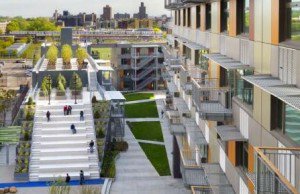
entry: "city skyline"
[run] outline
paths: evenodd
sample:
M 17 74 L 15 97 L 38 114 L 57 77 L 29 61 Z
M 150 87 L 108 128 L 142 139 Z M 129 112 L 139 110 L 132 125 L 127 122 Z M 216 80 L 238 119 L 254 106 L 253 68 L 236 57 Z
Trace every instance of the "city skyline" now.
M 8 16 L 12 17 L 16 16 L 29 17 L 48 17 L 52 16 L 53 12 L 57 9 L 60 13 L 64 10 L 68 10 L 72 14 L 76 14 L 82 12 L 90 13 L 94 12 L 97 16 L 103 13 L 102 10 L 103 6 L 109 4 L 112 8 L 112 14 L 119 13 L 128 13 L 132 14 L 137 13 L 141 2 L 144 2 L 147 8 L 151 14 L 150 16 L 157 16 L 170 13 L 164 9 L 164 3 L 160 0 L 131 0 L 132 3 L 128 4 L 119 4 L 117 0 L 90 0 L 87 2 L 84 0 L 63 0 L 65 1 L 57 0 L 36 0 L 24 1 L 12 0 L 10 1 L 0 1 L 0 5 L 1 9 L 0 12 L 0 16 Z M 42 7 L 45 9 L 40 9 Z

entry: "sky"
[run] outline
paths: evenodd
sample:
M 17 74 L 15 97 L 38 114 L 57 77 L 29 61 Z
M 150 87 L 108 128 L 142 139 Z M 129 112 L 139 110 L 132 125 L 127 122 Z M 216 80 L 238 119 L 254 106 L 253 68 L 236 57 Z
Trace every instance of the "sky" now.
M 68 10 L 72 14 L 76 14 L 80 12 L 92 13 L 93 12 L 98 15 L 102 14 L 103 8 L 106 4 L 111 5 L 113 14 L 118 12 L 122 13 L 126 12 L 132 14 L 138 12 L 138 8 L 140 5 L 141 0 L 0 0 L 0 16 L 11 16 L 34 17 L 51 17 L 56 9 L 57 9 L 61 14 L 63 10 Z M 164 0 L 143 0 L 147 8 L 147 12 L 149 16 L 159 16 L 163 14 L 168 14 L 169 12 L 164 9 Z

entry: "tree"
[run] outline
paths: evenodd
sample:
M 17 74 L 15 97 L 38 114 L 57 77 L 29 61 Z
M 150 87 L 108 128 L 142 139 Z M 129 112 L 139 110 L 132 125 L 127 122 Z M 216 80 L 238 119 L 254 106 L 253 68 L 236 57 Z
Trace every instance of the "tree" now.
M 81 91 L 82 89 L 82 82 L 80 77 L 77 73 L 73 73 L 72 78 L 70 81 L 70 88 L 71 90 L 75 90 L 75 80 L 76 82 L 76 90 Z
M 0 34 L 3 34 L 3 32 L 0 28 Z
M 66 88 L 66 80 L 64 76 L 60 73 L 57 78 L 57 88 L 59 85 L 59 83 L 63 83 L 61 84 L 65 87 L 63 88 Z
M 56 46 L 55 45 L 51 45 L 53 46 L 50 46 L 47 52 L 46 57 L 49 61 L 50 66 L 51 65 L 55 65 L 56 63 L 57 58 L 58 54 L 58 50 Z
M 67 44 L 66 44 L 62 46 L 61 55 L 63 59 L 64 64 L 68 65 L 69 63 L 70 65 L 70 61 L 73 55 L 71 46 Z
M 80 66 L 81 65 L 82 65 L 84 61 L 84 59 L 86 59 L 88 55 L 87 54 L 86 50 L 85 49 L 80 47 L 80 48 L 77 49 L 76 54 L 77 60 Z
M 4 116 L 4 120 L 3 123 L 5 124 L 6 113 L 7 111 L 10 107 L 14 98 L 16 97 L 16 91 L 12 90 L 8 90 L 0 89 L 0 114 L 1 112 Z
M 42 93 L 43 91 L 44 96 L 47 96 L 49 91 L 52 89 L 52 79 L 49 80 L 49 77 L 47 76 L 45 76 L 42 81 L 41 87 Z M 50 81 L 50 83 L 48 82 Z

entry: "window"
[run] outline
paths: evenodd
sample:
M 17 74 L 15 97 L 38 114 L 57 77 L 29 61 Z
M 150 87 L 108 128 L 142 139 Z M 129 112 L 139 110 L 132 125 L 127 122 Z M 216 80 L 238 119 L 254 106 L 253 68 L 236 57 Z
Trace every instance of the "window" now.
M 208 62 L 209 60 L 204 56 L 202 55 L 210 53 L 209 52 L 208 50 L 202 49 L 198 51 L 199 55 L 198 53 L 199 57 L 199 61 L 198 64 L 199 64 L 201 69 L 206 70 L 208 70 Z
M 236 97 L 245 103 L 252 106 L 253 104 L 253 85 L 250 83 L 242 79 L 241 76 L 252 75 L 253 75 L 253 70 L 251 69 L 244 69 L 246 70 L 239 69 L 235 73 L 235 93 Z
M 196 7 L 196 28 L 200 28 L 201 24 L 201 9 L 200 5 Z
M 178 26 L 182 25 L 181 24 L 181 10 L 178 10 Z
M 211 4 L 206 4 L 206 30 L 212 29 L 211 28 Z
M 178 20 L 177 16 L 178 18 L 177 9 L 175 12 L 175 25 L 177 25 L 177 18 Z
M 188 20 L 187 26 L 190 27 L 191 27 L 191 8 L 188 8 L 187 11 L 187 16 L 188 14 L 187 18 Z
M 129 48 L 122 48 L 121 50 L 121 54 L 130 54 L 131 53 L 131 49 Z
M 241 166 L 243 170 L 248 171 L 248 143 L 246 142 L 236 142 L 236 166 Z
M 191 59 L 191 49 L 187 47 L 186 48 L 186 57 L 187 59 Z
M 285 111 L 284 128 L 285 128 L 284 131 L 285 135 L 287 136 L 295 142 L 299 144 L 300 144 L 300 111 L 288 105 L 285 105 Z
M 280 14 L 283 14 L 279 17 L 281 17 L 280 23 L 284 26 L 281 30 L 281 40 L 283 41 L 287 39 L 289 39 L 293 41 L 300 41 L 300 0 L 286 0 L 281 2 L 280 1 L 281 5 Z
M 183 26 L 186 26 L 186 9 L 183 9 Z
M 229 0 L 222 0 L 221 5 L 221 31 L 224 32 L 228 32 L 229 28 L 229 9 L 230 5 Z
M 219 83 L 220 87 L 227 87 L 228 85 L 228 72 L 225 68 L 221 67 L 220 68 L 220 85 Z
M 271 96 L 271 128 L 275 130 L 279 130 L 282 131 L 283 129 L 283 123 L 284 105 L 282 101 L 277 98 L 273 96 Z
M 237 18 L 241 18 L 242 19 L 238 19 L 237 25 L 238 33 L 246 35 L 249 34 L 250 18 L 250 5 L 249 1 L 251 0 L 240 0 L 242 1 L 237 1 Z

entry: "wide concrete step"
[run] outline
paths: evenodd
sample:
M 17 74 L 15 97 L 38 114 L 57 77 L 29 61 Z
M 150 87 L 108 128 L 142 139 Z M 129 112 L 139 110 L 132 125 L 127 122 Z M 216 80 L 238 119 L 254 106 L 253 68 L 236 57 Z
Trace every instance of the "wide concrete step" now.
M 32 165 L 32 168 L 30 169 L 34 169 L 36 168 L 39 173 L 48 172 L 63 172 L 74 171 L 78 171 L 82 170 L 84 171 L 89 170 L 89 169 L 91 165 L 90 163 L 73 163 L 69 164 L 48 164 Z
M 70 134 L 51 134 L 43 135 L 45 134 L 39 135 L 34 135 L 34 141 L 53 141 L 70 140 L 74 140 L 89 139 L 93 139 L 95 134 L 91 133 L 86 134 L 88 133 L 79 134 L 81 133 L 72 134 L 71 130 L 70 129 Z
M 72 114 L 74 115 L 69 115 L 65 117 L 63 115 L 63 117 L 59 115 L 52 115 L 50 116 L 50 120 L 49 122 L 60 122 L 68 120 L 67 121 L 69 122 L 80 121 L 80 114 L 76 115 Z M 35 119 L 35 121 L 40 122 L 48 122 L 48 119 L 47 119 L 46 115 L 40 115 L 42 116 L 37 116 Z M 90 120 L 92 119 L 92 115 L 90 114 L 86 114 L 88 115 L 84 115 L 84 120 Z
M 72 132 L 70 128 L 40 128 L 36 130 L 35 131 L 34 135 L 40 135 L 57 134 L 72 134 Z M 78 127 L 76 128 L 77 134 L 89 133 L 93 133 L 94 131 L 92 127 L 84 128 L 86 127 Z
M 65 148 L 63 147 L 70 148 L 68 147 L 76 148 L 80 148 L 89 146 L 90 140 L 71 140 L 65 141 L 67 140 L 61 140 L 63 141 L 58 141 L 40 142 L 35 142 L 32 144 L 32 148 L 40 148 L 38 149 L 47 148 Z
M 92 154 L 91 154 L 89 149 L 88 147 L 84 147 L 78 148 L 68 147 L 70 148 L 56 148 L 38 149 L 33 149 L 32 151 L 33 157 L 51 156 L 70 156 L 87 155 L 94 155 Z
M 88 114 L 92 114 L 92 110 L 90 109 L 80 109 L 74 110 L 73 108 L 72 113 L 71 115 L 64 115 L 64 114 L 63 110 L 59 109 L 53 109 L 55 110 L 50 110 L 51 116 L 57 116 L 66 117 L 66 118 L 70 116 L 76 115 L 80 115 L 80 111 L 84 111 L 84 115 Z M 35 116 L 36 115 L 37 116 L 46 116 L 47 111 L 48 111 L 47 109 L 45 110 L 46 109 L 42 110 L 38 110 L 37 108 Z
M 90 125 L 92 124 L 92 120 L 78 121 L 69 121 L 66 119 L 65 121 L 53 122 L 37 122 L 35 123 L 35 127 L 46 128 L 53 128 L 60 127 L 65 128 L 63 127 L 68 128 L 70 128 L 71 125 L 74 124 L 76 128 L 77 127 L 87 127 L 85 126 Z
M 43 105 L 38 105 L 37 108 L 40 109 L 47 109 L 51 110 L 55 109 L 59 109 L 63 110 L 63 109 L 65 105 L 69 106 L 69 104 L 72 108 L 72 110 L 77 109 L 91 108 L 93 106 L 86 104 L 79 103 L 77 104 L 72 103 L 70 104 L 71 103 L 68 103 L 64 104 L 59 104 Z
M 58 164 L 56 165 L 65 164 L 71 164 L 75 162 L 80 163 L 88 163 L 90 159 L 90 157 L 86 155 L 77 156 L 52 156 L 36 157 L 32 157 L 30 162 L 33 164 Z
M 65 178 L 67 173 L 68 173 L 71 178 L 71 180 L 79 180 L 80 176 L 80 171 L 66 171 L 64 172 L 59 172 L 43 173 L 39 173 L 37 174 L 38 180 L 42 181 L 46 181 L 53 180 L 56 178 L 62 177 Z M 86 179 L 99 178 L 99 172 L 97 171 L 84 171 L 85 180 Z

